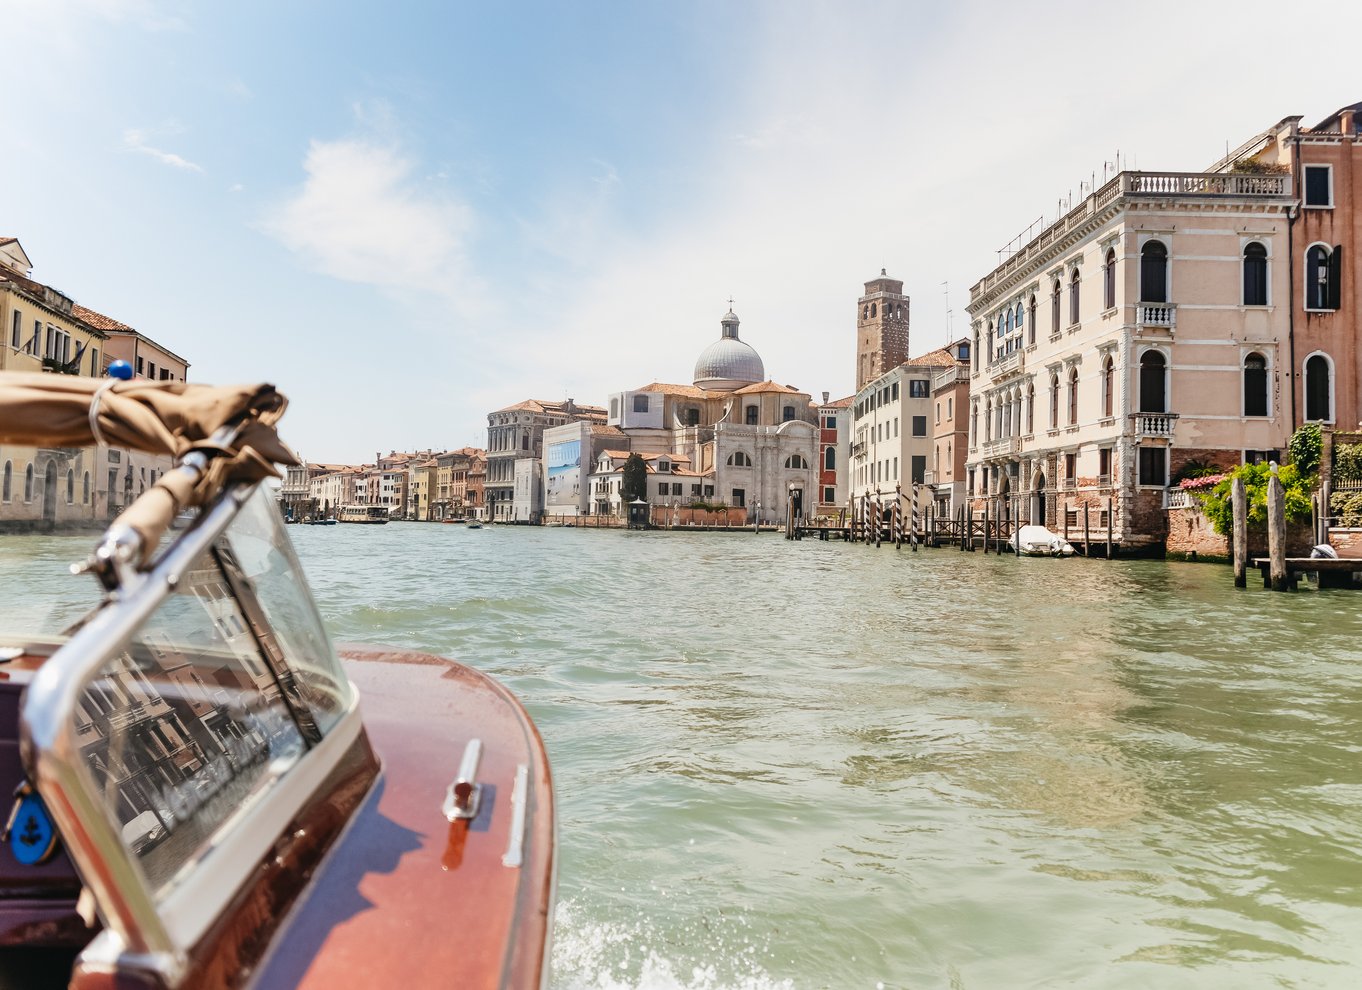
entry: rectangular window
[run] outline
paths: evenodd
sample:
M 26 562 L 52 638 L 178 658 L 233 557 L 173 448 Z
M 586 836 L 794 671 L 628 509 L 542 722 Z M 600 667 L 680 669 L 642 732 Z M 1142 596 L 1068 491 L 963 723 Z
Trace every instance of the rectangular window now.
M 658 496 L 666 496 L 668 493 L 669 483 L 663 482 L 658 484 Z
M 754 405 L 748 405 L 745 410 L 745 417 L 746 425 L 758 425 L 758 407 Z
M 144 374 L 144 359 L 139 356 L 136 360 L 136 373 L 140 375 Z
M 1099 484 L 1106 485 L 1110 485 L 1111 465 L 1111 448 L 1099 448 Z
M 837 429 L 837 420 L 835 416 L 829 416 L 825 418 L 825 428 L 830 429 Z
M 896 382 L 892 384 L 892 400 L 898 400 L 899 396 L 899 384 Z
M 834 502 L 835 497 L 835 489 L 831 487 L 824 487 L 822 500 L 825 504 Z
M 1305 206 L 1319 208 L 1329 208 L 1333 207 L 1332 190 L 1332 168 L 1328 165 L 1304 165 Z
M 1078 524 L 1078 511 L 1075 509 L 1068 509 L 1066 512 L 1066 526 L 1069 528 L 1075 528 Z
M 682 483 L 672 483 L 671 488 L 671 495 L 678 496 L 682 495 Z
M 898 464 L 898 458 L 894 457 L 892 460 L 892 480 L 897 481 L 899 477 Z
M 913 455 L 911 461 L 911 481 L 915 484 L 924 484 L 927 459 L 925 455 Z
M 927 434 L 927 416 L 912 416 L 912 435 L 915 437 L 925 437 Z
M 731 501 L 733 506 L 741 508 L 745 506 L 745 489 L 736 488 L 732 490 L 732 497 Z
M 22 312 L 16 309 L 13 314 L 11 341 L 11 347 L 17 350 L 21 347 L 22 339 Z
M 929 396 L 929 380 L 922 380 L 914 379 L 909 381 L 909 395 L 913 398 L 925 398 Z
M 712 497 L 714 494 L 714 487 L 711 485 L 705 485 L 703 491 L 704 497 Z
M 698 484 L 691 484 L 691 495 L 694 497 L 699 497 L 701 494 L 701 486 Z
M 1152 486 L 1164 486 L 1166 482 L 1166 448 L 1160 447 L 1139 447 L 1138 474 L 1138 484 Z
M 637 413 L 645 413 L 649 411 L 649 397 L 645 394 L 638 394 L 633 397 L 633 411 Z

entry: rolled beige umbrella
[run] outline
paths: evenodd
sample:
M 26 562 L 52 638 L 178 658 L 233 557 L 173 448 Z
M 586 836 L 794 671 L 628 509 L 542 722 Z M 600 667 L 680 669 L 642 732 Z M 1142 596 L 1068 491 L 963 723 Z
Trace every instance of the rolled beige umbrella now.
M 196 449 L 209 457 L 206 472 L 168 472 L 126 509 L 114 523 L 128 525 L 141 535 L 144 564 L 179 510 L 203 504 L 232 482 L 255 482 L 280 474 L 274 464 L 299 464 L 297 456 L 280 440 L 274 428 L 287 406 L 287 399 L 271 385 L 211 386 L 177 382 L 124 381 L 49 374 L 0 372 L 0 442 L 41 447 L 89 446 L 97 443 L 181 459 Z

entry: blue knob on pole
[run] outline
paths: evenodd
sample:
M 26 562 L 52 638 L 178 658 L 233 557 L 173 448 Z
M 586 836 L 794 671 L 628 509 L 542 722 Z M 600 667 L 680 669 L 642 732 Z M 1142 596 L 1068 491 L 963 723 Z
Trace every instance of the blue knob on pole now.
M 126 381 L 132 379 L 134 372 L 130 363 L 123 360 L 118 360 L 111 363 L 107 369 L 106 374 L 110 377 Z

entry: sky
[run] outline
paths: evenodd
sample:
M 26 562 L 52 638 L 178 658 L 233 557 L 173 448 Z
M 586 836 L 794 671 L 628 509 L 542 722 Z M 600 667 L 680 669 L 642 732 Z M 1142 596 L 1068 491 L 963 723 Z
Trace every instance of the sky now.
M 854 391 L 856 300 L 881 269 L 906 282 L 914 355 L 966 335 L 969 288 L 998 264 L 999 251 L 1037 219 L 1048 222 L 1115 166 L 1195 172 L 1287 115 L 1311 124 L 1362 98 L 1362 80 L 1343 40 L 1330 45 L 1279 2 L 1010 3 L 618 2 L 539 3 L 87 0 L 2 0 L 8 88 L 0 129 L 0 236 L 17 236 L 34 264 L 33 277 L 138 330 L 190 361 L 193 382 L 272 381 L 292 400 L 280 431 L 309 461 L 363 463 L 380 451 L 485 446 L 487 413 L 531 397 L 605 405 L 609 394 L 657 381 L 687 384 L 732 298 L 743 338 L 761 353 L 769 377 L 819 397 Z M 1362 3 L 1324 1 L 1308 17 L 1338 40 L 1362 34 Z

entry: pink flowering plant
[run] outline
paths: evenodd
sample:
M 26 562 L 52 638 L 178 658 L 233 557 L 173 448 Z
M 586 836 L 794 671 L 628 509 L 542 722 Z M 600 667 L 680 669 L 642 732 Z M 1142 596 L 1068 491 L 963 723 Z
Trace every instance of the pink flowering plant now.
M 1226 473 L 1216 473 L 1196 477 L 1186 478 L 1181 481 L 1179 487 L 1185 491 L 1196 493 L 1208 491 L 1230 476 Z

